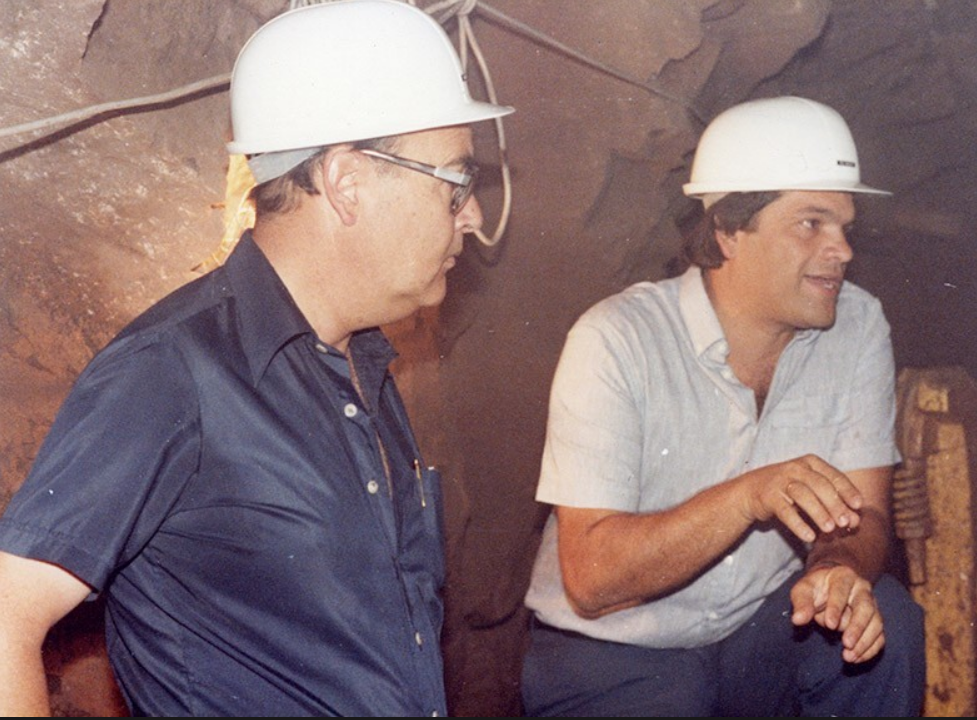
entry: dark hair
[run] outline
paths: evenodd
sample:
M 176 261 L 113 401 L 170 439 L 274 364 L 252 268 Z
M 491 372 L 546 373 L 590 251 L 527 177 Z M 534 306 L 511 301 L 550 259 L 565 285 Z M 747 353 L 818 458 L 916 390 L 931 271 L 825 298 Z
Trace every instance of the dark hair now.
M 315 195 L 319 194 L 314 177 L 316 167 L 324 155 L 333 146 L 323 146 L 313 155 L 286 173 L 282 175 L 255 186 L 250 190 L 249 198 L 254 205 L 256 216 L 290 212 L 296 208 L 300 199 L 300 193 Z M 352 143 L 354 149 L 374 149 L 386 152 L 395 151 L 400 139 L 399 135 L 365 140 Z
M 705 269 L 716 269 L 724 263 L 725 257 L 716 239 L 716 230 L 730 235 L 740 230 L 755 230 L 756 215 L 765 207 L 781 196 L 781 191 L 762 191 L 764 192 L 729 193 L 705 210 L 703 217 L 685 238 L 682 250 L 682 259 L 686 265 L 693 264 Z

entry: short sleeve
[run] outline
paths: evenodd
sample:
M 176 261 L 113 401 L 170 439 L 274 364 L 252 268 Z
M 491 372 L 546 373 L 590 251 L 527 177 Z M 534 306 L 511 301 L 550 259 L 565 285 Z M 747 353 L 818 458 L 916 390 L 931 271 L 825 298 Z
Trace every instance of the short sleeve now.
M 0 521 L 0 549 L 60 565 L 99 590 L 116 568 L 128 561 L 155 532 L 197 466 L 199 449 L 197 400 L 192 381 L 177 349 L 156 338 L 134 338 L 111 344 L 93 360 L 78 379 L 58 413 L 20 490 L 15 494 Z
M 536 498 L 541 502 L 570 506 L 625 510 L 637 510 L 643 427 L 634 390 L 630 385 L 635 374 L 627 372 L 632 357 L 622 336 L 606 324 L 599 328 L 588 321 L 586 314 L 569 332 L 554 375 L 548 407 L 547 431 Z

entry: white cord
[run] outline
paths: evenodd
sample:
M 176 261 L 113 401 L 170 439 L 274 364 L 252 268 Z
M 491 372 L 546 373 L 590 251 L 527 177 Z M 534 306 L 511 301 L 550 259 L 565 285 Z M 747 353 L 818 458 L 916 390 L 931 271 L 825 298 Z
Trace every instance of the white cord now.
M 498 243 L 504 233 L 511 211 L 512 187 L 510 169 L 507 157 L 507 148 L 502 118 L 494 118 L 498 141 L 498 148 L 503 184 L 503 204 L 498 225 L 491 237 L 485 235 L 480 228 L 473 232 L 480 242 L 488 246 L 493 246 Z M 459 14 L 459 26 L 462 51 L 463 67 L 467 60 L 467 49 L 469 45 L 484 78 L 490 102 L 498 104 L 496 93 L 484 56 L 474 36 L 468 13 Z M 473 0 L 467 4 L 474 7 Z
M 441 24 L 457 14 L 459 26 L 459 52 L 463 68 L 467 72 L 469 48 L 479 67 L 490 101 L 498 105 L 495 89 L 483 54 L 472 29 L 470 18 L 472 12 L 479 11 L 509 27 L 600 71 L 680 104 L 701 120 L 695 110 L 685 101 L 667 94 L 659 88 L 631 77 L 611 67 L 590 58 L 527 25 L 508 16 L 478 0 L 441 0 L 423 9 Z M 91 118 L 101 114 L 163 103 L 209 89 L 229 84 L 230 72 L 186 85 L 167 92 L 123 101 L 114 101 L 77 110 L 40 120 L 0 129 L 0 138 L 39 130 Z M 501 117 L 495 119 L 503 186 L 503 205 L 499 223 L 491 238 L 478 229 L 474 233 L 482 243 L 489 246 L 496 245 L 503 234 L 511 212 L 512 187 L 504 129 Z M 290 0 L 290 9 L 293 9 L 331 0 Z M 403 0 L 412 6 L 416 6 L 416 0 Z
M 229 84 L 230 74 L 228 73 L 192 83 L 163 93 L 121 101 L 114 101 L 84 108 L 48 118 L 0 129 L 0 137 L 4 137 L 42 129 L 75 121 L 79 121 L 112 111 L 158 104 L 190 95 L 207 89 Z
M 73 121 L 87 119 L 106 112 L 150 105 L 172 100 L 229 82 L 231 74 L 227 73 L 186 85 L 164 93 L 137 98 L 131 100 L 111 102 L 74 111 L 44 119 L 0 129 L 0 138 L 38 130 Z M 512 28 L 529 35 L 533 39 L 560 51 L 592 67 L 624 81 L 676 102 L 696 114 L 686 101 L 667 94 L 659 88 L 631 77 L 584 55 L 523 23 L 519 22 L 478 0 L 443 0 L 424 10 L 432 15 L 444 9 L 470 1 L 475 9 Z M 290 0 L 292 8 L 327 0 Z M 405 0 L 415 6 L 415 0 Z M 449 11 L 446 17 L 451 17 L 454 13 Z

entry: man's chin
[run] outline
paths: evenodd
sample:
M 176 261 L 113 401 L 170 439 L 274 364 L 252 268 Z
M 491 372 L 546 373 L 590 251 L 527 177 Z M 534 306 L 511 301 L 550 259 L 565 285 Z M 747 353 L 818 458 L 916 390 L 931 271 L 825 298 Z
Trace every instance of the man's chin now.
M 446 279 L 443 275 L 439 275 L 437 279 L 429 286 L 421 299 L 420 307 L 430 307 L 440 305 L 445 298 L 447 289 Z
M 836 314 L 832 313 L 830 317 L 814 318 L 807 318 L 805 322 L 796 326 L 796 330 L 828 330 L 835 324 L 836 318 Z

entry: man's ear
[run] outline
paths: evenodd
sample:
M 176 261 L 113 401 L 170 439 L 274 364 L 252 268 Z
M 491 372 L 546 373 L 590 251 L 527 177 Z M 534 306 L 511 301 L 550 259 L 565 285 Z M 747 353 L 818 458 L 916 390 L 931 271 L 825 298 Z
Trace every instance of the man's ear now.
M 717 226 L 714 226 L 713 231 L 716 242 L 724 257 L 727 260 L 735 257 L 738 247 L 738 233 L 728 233 Z
M 321 191 L 344 225 L 351 226 L 356 223 L 360 210 L 358 191 L 360 179 L 357 174 L 362 162 L 362 155 L 345 146 L 331 149 L 323 156 L 320 167 L 322 187 Z

